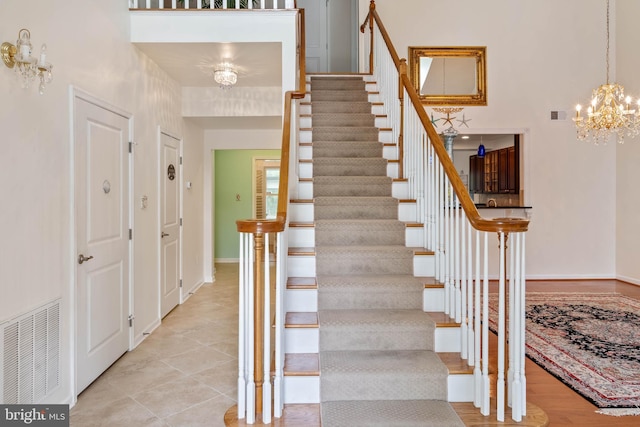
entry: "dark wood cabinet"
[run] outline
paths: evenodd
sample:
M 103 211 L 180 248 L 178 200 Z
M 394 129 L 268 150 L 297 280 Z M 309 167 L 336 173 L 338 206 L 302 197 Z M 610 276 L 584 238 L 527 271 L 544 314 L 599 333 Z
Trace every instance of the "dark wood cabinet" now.
M 496 151 L 490 151 L 485 153 L 484 162 L 484 193 L 497 193 L 499 188 L 499 153 L 496 149 Z
M 508 171 L 507 176 L 507 193 L 518 194 L 519 192 L 519 164 L 516 147 L 515 146 L 507 148 L 507 167 Z
M 503 193 L 517 194 L 519 191 L 519 172 L 518 149 L 517 145 L 501 149 L 486 152 L 483 159 L 475 155 L 469 157 L 469 191 L 473 193 L 486 193 L 490 194 Z
M 481 158 L 475 155 L 469 157 L 469 191 L 472 193 L 484 193 L 484 158 Z

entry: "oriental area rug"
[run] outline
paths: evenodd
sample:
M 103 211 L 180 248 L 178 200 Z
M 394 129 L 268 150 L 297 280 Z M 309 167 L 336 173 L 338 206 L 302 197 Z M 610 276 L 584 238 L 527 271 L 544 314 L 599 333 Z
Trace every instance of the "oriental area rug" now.
M 528 357 L 600 408 L 598 412 L 609 415 L 640 415 L 640 301 L 616 294 L 554 293 L 527 292 L 526 297 L 526 353 Z M 491 317 L 490 326 L 495 330 L 497 294 L 490 296 Z

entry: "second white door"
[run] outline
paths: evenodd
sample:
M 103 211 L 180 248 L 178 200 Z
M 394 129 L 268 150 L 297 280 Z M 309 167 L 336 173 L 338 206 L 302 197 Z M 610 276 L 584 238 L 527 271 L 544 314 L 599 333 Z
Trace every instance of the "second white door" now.
M 180 214 L 181 189 L 180 180 L 180 140 L 165 133 L 160 133 L 160 236 L 161 240 L 160 251 L 160 273 L 161 319 L 165 316 L 175 307 L 179 304 L 181 297 L 181 282 L 180 255 L 181 251 L 180 238 L 181 219 Z

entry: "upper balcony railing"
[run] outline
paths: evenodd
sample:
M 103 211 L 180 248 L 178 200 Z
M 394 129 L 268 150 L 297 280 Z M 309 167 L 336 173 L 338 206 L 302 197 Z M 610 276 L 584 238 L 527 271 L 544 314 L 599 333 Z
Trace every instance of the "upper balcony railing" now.
M 129 5 L 130 9 L 145 9 L 190 10 L 201 10 L 205 9 L 226 10 L 243 10 L 292 9 L 296 9 L 296 4 L 295 0 L 129 0 Z

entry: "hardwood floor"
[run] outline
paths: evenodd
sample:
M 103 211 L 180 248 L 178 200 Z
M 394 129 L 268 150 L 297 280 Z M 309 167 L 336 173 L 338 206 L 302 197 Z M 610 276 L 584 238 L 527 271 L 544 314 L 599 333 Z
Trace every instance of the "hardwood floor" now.
M 495 419 L 495 414 L 483 418 L 471 404 L 459 403 L 452 404 L 468 426 L 478 427 L 495 426 L 544 426 L 544 418 L 535 412 L 536 407 L 545 412 L 548 419 L 548 425 L 552 427 L 577 426 L 584 427 L 623 427 L 640 426 L 640 416 L 628 416 L 618 417 L 596 414 L 597 407 L 592 404 L 532 361 L 526 359 L 527 393 L 528 404 L 532 405 L 533 411 L 529 410 L 527 418 L 521 424 L 510 422 L 499 423 Z M 572 280 L 570 281 L 527 281 L 527 292 L 577 292 L 592 293 L 615 292 L 640 300 L 640 287 L 614 280 Z M 320 426 L 318 405 L 291 405 L 285 412 L 284 416 L 270 425 L 279 426 L 311 427 Z M 226 426 L 245 426 L 244 420 L 237 421 L 232 407 L 225 417 Z

